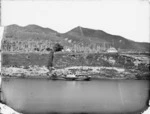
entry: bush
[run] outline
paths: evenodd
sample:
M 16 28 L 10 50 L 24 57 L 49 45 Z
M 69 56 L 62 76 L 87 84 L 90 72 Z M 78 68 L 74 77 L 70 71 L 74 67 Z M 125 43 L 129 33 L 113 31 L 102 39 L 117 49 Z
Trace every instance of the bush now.
M 63 46 L 58 43 L 56 43 L 53 47 L 53 51 L 55 52 L 59 51 L 62 51 L 63 47 Z

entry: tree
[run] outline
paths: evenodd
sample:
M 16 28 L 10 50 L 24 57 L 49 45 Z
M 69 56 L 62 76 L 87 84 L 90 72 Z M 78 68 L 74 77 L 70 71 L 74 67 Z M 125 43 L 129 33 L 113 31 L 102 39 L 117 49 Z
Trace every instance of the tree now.
M 54 52 L 61 51 L 63 48 L 63 46 L 58 43 L 56 43 L 53 47 L 53 49 L 47 49 L 47 51 L 50 51 L 48 59 L 48 63 L 47 67 L 51 72 L 51 68 L 53 67 L 53 64 Z
M 59 51 L 62 51 L 63 47 L 63 46 L 58 43 L 56 43 L 53 47 L 53 51 L 55 52 Z

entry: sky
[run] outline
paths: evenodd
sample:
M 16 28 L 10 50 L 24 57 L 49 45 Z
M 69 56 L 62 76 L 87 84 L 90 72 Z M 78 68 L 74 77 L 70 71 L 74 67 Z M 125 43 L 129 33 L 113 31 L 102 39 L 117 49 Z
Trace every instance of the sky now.
M 150 24 L 149 20 L 150 20 L 149 12 L 150 6 L 148 2 L 148 0 L 79 0 L 48 0 L 26 0 L 28 1 L 22 0 L 23 1 L 15 0 L 2 0 L 2 25 L 5 26 L 12 24 L 19 24 L 17 25 L 25 26 L 31 24 L 35 24 L 39 25 L 43 27 L 47 27 L 62 33 L 66 32 L 78 26 L 89 28 L 102 30 L 108 33 L 116 35 L 119 35 L 131 40 L 141 42 L 150 42 Z

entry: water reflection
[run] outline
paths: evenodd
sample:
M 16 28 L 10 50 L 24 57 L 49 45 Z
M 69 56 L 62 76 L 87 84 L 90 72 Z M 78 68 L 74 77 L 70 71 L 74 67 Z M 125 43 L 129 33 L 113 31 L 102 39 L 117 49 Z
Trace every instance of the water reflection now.
M 90 81 L 54 81 L 43 79 L 7 79 L 3 79 L 2 83 L 3 99 L 8 105 L 19 111 L 24 112 L 36 113 L 55 112 L 65 112 L 63 113 L 72 112 L 90 112 L 101 113 L 105 112 L 109 113 L 116 112 L 122 112 L 126 111 L 133 112 L 139 110 L 140 110 L 146 106 L 146 102 L 148 99 L 149 82 L 145 80 L 112 80 Z

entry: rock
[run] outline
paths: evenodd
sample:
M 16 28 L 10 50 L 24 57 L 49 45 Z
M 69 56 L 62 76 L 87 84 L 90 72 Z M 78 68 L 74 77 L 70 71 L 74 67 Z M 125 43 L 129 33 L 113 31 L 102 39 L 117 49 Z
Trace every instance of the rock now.
M 21 113 L 20 113 L 16 111 L 4 104 L 1 104 L 0 102 L 0 114 L 23 114 Z

